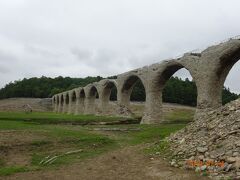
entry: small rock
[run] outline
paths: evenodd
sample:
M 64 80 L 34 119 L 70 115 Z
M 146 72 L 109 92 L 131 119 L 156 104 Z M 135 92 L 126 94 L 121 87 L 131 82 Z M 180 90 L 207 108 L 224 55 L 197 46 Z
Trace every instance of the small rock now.
M 197 151 L 201 153 L 205 153 L 208 149 L 209 148 L 203 147 L 197 147 Z
M 230 171 L 233 165 L 232 164 L 228 164 L 225 169 L 226 172 Z
M 234 157 L 228 157 L 226 158 L 226 162 L 227 162 L 231 164 L 235 162 L 236 160 L 236 158 Z
M 181 151 L 176 154 L 180 155 L 183 155 L 184 153 Z
M 204 159 L 204 155 L 202 155 L 198 156 L 199 161 L 200 160 L 203 160 Z
M 210 153 L 209 152 L 205 152 L 204 156 L 207 157 L 209 157 Z
M 233 107 L 233 106 L 228 109 L 231 111 L 235 111 L 236 110 L 235 107 Z
M 182 139 L 182 141 L 181 139 L 179 143 L 181 144 L 185 142 L 185 138 Z
M 174 162 L 173 160 L 171 163 L 171 166 L 175 166 L 176 164 L 175 160 Z
M 227 156 L 232 156 L 233 155 L 233 151 L 231 150 L 229 151 L 228 151 L 224 154 Z
M 234 152 L 233 155 L 233 157 L 239 156 L 239 152 Z
M 238 147 L 240 147 L 240 141 L 236 141 L 238 142 L 235 142 L 235 145 Z

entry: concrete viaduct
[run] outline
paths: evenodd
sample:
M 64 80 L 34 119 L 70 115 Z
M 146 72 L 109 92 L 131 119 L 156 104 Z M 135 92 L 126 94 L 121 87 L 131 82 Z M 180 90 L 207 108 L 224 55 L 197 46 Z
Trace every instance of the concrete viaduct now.
M 186 53 L 181 57 L 174 59 L 165 60 L 158 63 L 147 66 L 117 75 L 117 79 L 106 79 L 90 84 L 85 87 L 81 87 L 55 95 L 52 98 L 55 112 L 61 113 L 78 114 L 96 114 L 96 113 L 104 115 L 108 113 L 109 108 L 111 108 L 110 99 L 111 91 L 113 87 L 117 87 L 117 108 L 113 114 L 118 115 L 124 115 L 123 108 L 129 108 L 130 100 L 130 96 L 135 83 L 140 79 L 145 88 L 146 96 L 144 114 L 141 123 L 146 124 L 154 124 L 163 122 L 162 111 L 162 92 L 166 83 L 172 75 L 180 69 L 184 68 L 188 70 L 196 84 L 198 93 L 197 102 L 197 107 L 195 115 L 196 120 L 201 114 L 219 107 L 222 105 L 222 90 L 226 77 L 233 66 L 240 58 L 240 37 L 236 37 L 216 45 L 211 46 L 201 52 L 194 52 Z

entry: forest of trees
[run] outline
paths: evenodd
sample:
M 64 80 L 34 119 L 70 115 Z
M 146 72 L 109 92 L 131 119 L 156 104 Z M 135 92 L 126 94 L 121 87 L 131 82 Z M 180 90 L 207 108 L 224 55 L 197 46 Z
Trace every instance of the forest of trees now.
M 4 88 L 0 89 L 0 99 L 10 98 L 15 97 L 23 97 L 44 98 L 51 97 L 55 94 L 78 87 L 83 87 L 90 83 L 99 81 L 104 78 L 99 76 L 95 77 L 78 78 L 62 77 L 60 76 L 56 78 L 49 78 L 44 76 L 40 78 L 35 78 L 25 79 L 17 81 L 7 84 Z M 195 83 L 187 79 L 183 80 L 176 77 L 172 77 L 166 84 L 163 93 L 163 101 L 166 102 L 175 103 L 193 106 L 196 106 L 197 96 L 197 89 Z M 145 101 L 145 91 L 143 86 L 140 80 L 135 84 L 131 97 L 131 101 Z M 223 104 L 231 101 L 236 99 L 240 96 L 229 91 L 229 89 L 224 87 L 223 90 Z M 116 88 L 112 90 L 112 92 L 110 99 L 112 100 L 116 100 L 116 95 L 117 91 Z M 115 76 L 108 78 L 116 78 Z

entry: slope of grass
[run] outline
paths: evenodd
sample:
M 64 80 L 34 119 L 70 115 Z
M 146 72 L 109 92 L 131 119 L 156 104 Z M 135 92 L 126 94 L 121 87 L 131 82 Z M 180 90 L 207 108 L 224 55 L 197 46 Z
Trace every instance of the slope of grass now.
M 190 109 L 175 109 L 175 110 L 165 115 L 165 118 L 164 116 L 165 123 L 171 123 L 175 124 L 180 123 L 188 123 L 192 121 L 193 121 L 194 116 L 195 112 L 194 110 Z
M 135 120 L 131 118 L 126 118 L 114 116 L 105 116 L 85 115 L 78 115 L 60 114 L 49 112 L 35 112 L 31 113 L 17 112 L 0 112 L 0 120 L 8 120 L 32 122 L 43 124 L 54 124 L 67 123 L 86 124 L 94 122 L 104 122 L 119 121 L 128 119 L 129 120 Z

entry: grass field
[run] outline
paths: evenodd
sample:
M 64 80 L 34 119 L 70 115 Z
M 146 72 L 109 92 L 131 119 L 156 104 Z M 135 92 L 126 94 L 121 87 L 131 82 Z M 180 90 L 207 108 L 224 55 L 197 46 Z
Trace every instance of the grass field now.
M 114 122 L 123 120 L 125 118 L 119 117 L 110 117 L 87 115 L 77 115 L 79 116 L 50 113 L 34 113 L 30 114 L 9 112 L 0 113 L 0 176 L 5 176 L 20 172 L 42 170 L 66 165 L 79 162 L 87 158 L 92 158 L 101 154 L 112 150 L 130 145 L 135 145 L 143 143 L 157 141 L 182 128 L 186 125 L 186 122 L 190 122 L 193 117 L 193 111 L 179 110 L 173 111 L 166 116 L 167 124 L 155 125 L 126 124 L 118 125 L 90 125 L 89 122 Z

